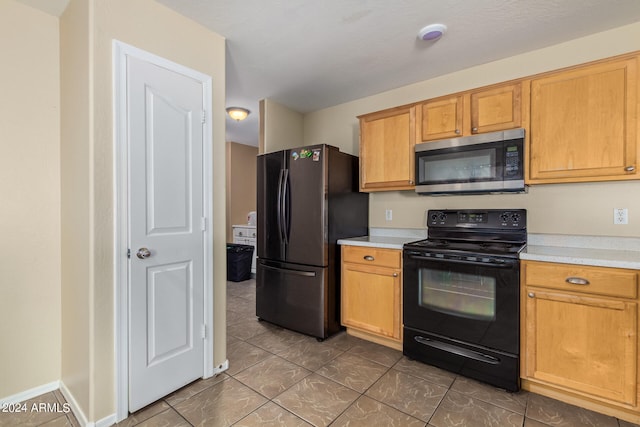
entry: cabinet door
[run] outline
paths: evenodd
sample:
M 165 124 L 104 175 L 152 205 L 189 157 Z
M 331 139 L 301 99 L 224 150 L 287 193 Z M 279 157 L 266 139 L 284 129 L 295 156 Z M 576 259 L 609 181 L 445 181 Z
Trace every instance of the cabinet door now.
M 637 179 L 637 130 L 638 88 L 637 57 L 599 63 L 553 74 L 531 81 L 530 174 L 530 182 L 569 182 L 620 179 Z
M 400 310 L 401 290 L 401 275 L 399 270 L 366 266 L 357 264 L 343 263 L 342 274 L 342 284 L 341 319 L 344 326 L 352 327 L 382 336 L 399 340 L 401 336 L 401 314 Z
M 427 101 L 421 104 L 421 114 L 420 133 L 422 141 L 427 141 L 457 137 L 462 136 L 463 130 L 463 95 L 457 95 L 448 97 L 435 99 Z
M 400 107 L 360 117 L 361 138 L 360 143 L 360 186 L 362 191 L 372 191 L 391 190 L 414 189 L 415 106 L 411 107 Z
M 521 89 L 522 85 L 521 82 L 490 89 L 472 92 L 470 93 L 471 113 L 471 133 L 475 134 L 477 133 L 490 132 L 521 127 L 522 123 Z
M 554 292 L 527 286 L 526 309 L 526 352 L 525 373 L 527 377 L 560 386 L 573 391 L 633 405 L 636 399 L 637 315 L 637 304 L 633 302 L 572 294 L 560 291 Z

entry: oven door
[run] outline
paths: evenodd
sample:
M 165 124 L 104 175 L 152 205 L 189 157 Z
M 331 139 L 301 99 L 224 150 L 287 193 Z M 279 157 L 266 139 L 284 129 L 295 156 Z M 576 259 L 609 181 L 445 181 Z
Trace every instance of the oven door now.
M 519 263 L 517 259 L 504 258 L 498 264 L 491 264 L 478 261 L 436 259 L 410 250 L 405 250 L 403 270 L 403 296 L 404 326 L 476 345 L 517 355 L 519 351 Z

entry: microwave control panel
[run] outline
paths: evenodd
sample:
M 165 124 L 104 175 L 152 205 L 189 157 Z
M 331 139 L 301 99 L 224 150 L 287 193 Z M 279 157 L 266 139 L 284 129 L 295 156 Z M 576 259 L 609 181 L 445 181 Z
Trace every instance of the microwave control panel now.
M 504 152 L 505 154 L 505 176 L 519 175 L 520 168 L 522 163 L 520 154 L 522 150 L 521 149 L 521 145 L 519 146 L 516 144 L 505 144 Z

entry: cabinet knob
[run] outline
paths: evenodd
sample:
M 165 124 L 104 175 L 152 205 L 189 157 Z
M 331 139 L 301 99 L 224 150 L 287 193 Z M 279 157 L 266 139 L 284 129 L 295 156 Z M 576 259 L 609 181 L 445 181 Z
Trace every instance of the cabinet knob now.
M 456 132 L 454 133 L 459 135 L 461 133 L 459 129 L 457 129 L 454 131 Z
M 374 257 L 370 255 L 367 255 L 362 258 L 365 260 L 370 261 L 374 261 L 375 259 Z
M 393 273 L 392 277 L 393 276 L 394 277 L 398 277 L 398 273 Z
M 475 133 L 479 130 L 478 129 L 477 127 L 473 127 L 472 130 L 473 133 Z
M 634 172 L 635 170 L 635 166 L 631 165 L 633 166 L 628 166 L 623 169 L 627 172 Z
M 408 181 L 409 185 L 413 185 L 414 183 L 414 181 L 412 180 L 410 180 Z
M 527 294 L 529 298 L 533 298 L 535 297 L 535 293 L 531 292 L 530 292 Z

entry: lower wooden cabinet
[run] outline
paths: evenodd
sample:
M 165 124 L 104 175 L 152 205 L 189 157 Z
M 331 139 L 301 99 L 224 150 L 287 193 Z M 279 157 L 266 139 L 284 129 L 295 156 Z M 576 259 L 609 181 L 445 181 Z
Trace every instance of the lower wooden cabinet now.
M 341 320 L 343 325 L 347 327 L 349 332 L 366 339 L 370 338 L 376 342 L 396 348 L 401 348 L 402 338 L 402 313 L 401 309 L 402 293 L 402 250 L 354 246 L 342 246 L 341 308 Z M 359 331 L 366 335 L 358 335 Z
M 605 406 L 593 408 L 603 412 L 603 407 L 631 409 L 631 414 L 638 410 L 638 304 L 637 293 L 638 271 L 530 261 L 522 261 L 522 312 L 523 318 L 522 355 L 522 378 L 528 382 L 532 391 L 539 392 L 538 386 L 553 392 L 568 392 L 573 396 L 581 396 L 592 402 L 601 402 Z

